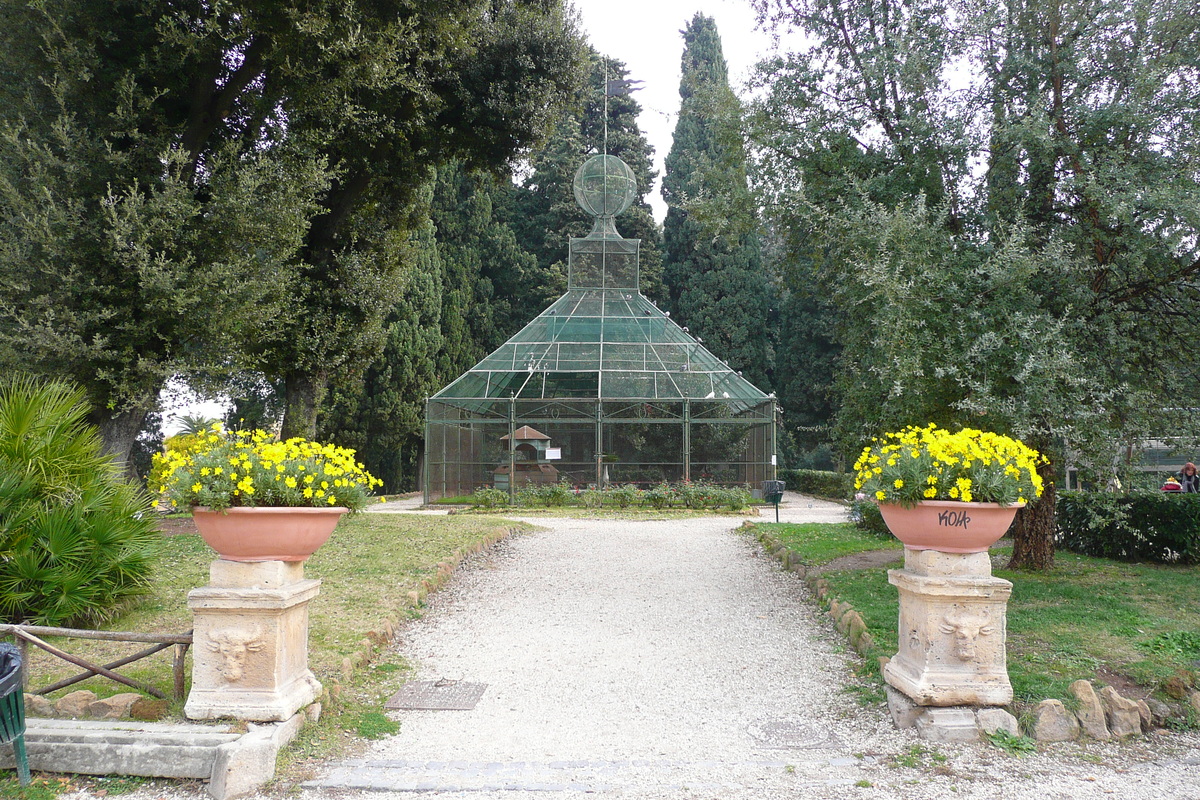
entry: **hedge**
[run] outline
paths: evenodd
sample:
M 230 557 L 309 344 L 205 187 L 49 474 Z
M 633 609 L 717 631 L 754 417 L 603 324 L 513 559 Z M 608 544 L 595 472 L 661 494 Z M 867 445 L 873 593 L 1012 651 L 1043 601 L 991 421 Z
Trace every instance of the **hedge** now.
M 1056 508 L 1056 538 L 1058 546 L 1085 555 L 1131 561 L 1195 564 L 1200 562 L 1200 494 L 1135 493 L 1129 495 L 1083 492 L 1060 492 Z
M 853 474 L 801 469 L 780 469 L 777 474 L 779 479 L 784 481 L 788 490 L 816 496 L 838 499 L 847 499 L 853 494 Z

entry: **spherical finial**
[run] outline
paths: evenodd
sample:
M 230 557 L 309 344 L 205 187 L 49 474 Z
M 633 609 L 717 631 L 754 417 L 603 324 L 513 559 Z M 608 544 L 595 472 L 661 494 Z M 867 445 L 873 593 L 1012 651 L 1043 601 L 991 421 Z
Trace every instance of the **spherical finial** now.
M 584 162 L 576 172 L 573 185 L 575 198 L 584 210 L 596 217 L 613 217 L 626 210 L 637 196 L 636 178 L 631 168 L 615 155 L 595 155 Z

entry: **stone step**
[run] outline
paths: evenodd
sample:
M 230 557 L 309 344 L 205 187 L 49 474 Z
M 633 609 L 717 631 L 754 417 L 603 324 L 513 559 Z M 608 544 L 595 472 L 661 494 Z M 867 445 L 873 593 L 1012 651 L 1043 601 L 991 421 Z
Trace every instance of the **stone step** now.
M 71 720 L 28 718 L 25 739 L 30 767 L 35 770 L 87 774 L 115 774 L 159 777 L 208 779 L 212 774 L 219 746 L 238 741 L 241 735 L 227 725 L 207 725 L 106 720 Z M 0 766 L 11 766 L 13 758 L 9 748 L 4 748 L 6 752 L 0 753 Z
M 739 760 L 698 760 L 640 759 L 618 760 L 570 759 L 547 761 L 498 761 L 354 760 L 341 763 L 323 778 L 302 784 L 310 792 L 334 791 L 419 792 L 475 792 L 484 791 L 609 793 L 651 788 L 660 791 L 687 789 L 695 791 L 735 791 L 777 784 L 777 789 L 824 786 L 851 785 L 862 778 L 860 768 L 876 761 L 871 757 L 817 755 L 812 753 L 782 753 L 775 757 Z
M 220 800 L 250 793 L 273 777 L 277 753 L 296 735 L 305 717 L 298 713 L 284 723 L 250 724 L 247 732 L 228 724 L 169 723 L 116 720 L 72 720 L 27 718 L 25 741 L 30 768 L 37 771 L 99 775 L 111 774 L 171 778 L 201 779 L 207 781 L 209 794 Z M 0 747 L 0 768 L 14 767 L 12 747 Z

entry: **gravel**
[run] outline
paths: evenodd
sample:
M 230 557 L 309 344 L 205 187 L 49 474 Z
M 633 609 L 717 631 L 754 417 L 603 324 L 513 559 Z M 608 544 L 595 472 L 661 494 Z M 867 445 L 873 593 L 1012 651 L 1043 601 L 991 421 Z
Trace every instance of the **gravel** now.
M 854 659 L 800 582 L 762 554 L 752 537 L 733 531 L 736 519 L 718 517 L 682 520 L 532 519 L 545 529 L 509 540 L 459 571 L 449 588 L 434 596 L 429 613 L 404 631 L 395 648 L 418 666 L 417 679 L 480 682 L 489 685 L 473 711 L 390 711 L 401 724 L 399 735 L 377 742 L 360 758 L 330 765 L 303 789 L 308 800 L 322 800 L 363 790 L 408 797 L 549 798 L 588 793 L 617 798 L 943 798 L 1200 798 L 1200 736 L 1164 732 L 1123 744 L 1063 744 L 1020 758 L 986 745 L 931 745 L 893 727 L 881 702 L 862 705 L 842 688 L 853 681 Z M 788 494 L 779 517 L 791 521 L 837 521 L 843 507 Z

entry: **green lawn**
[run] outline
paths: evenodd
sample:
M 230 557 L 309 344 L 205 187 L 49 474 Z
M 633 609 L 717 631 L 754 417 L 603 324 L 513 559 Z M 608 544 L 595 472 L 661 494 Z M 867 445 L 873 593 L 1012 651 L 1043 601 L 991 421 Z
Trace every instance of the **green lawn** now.
M 1069 684 L 1080 677 L 1103 685 L 1127 678 L 1164 699 L 1179 700 L 1184 689 L 1200 685 L 1200 567 L 1131 564 L 1059 552 L 1054 569 L 1046 573 L 1016 572 L 1001 568 L 1011 555 L 1007 547 L 992 548 L 993 573 L 1015 584 L 1008 608 L 1008 667 L 1018 707 L 1049 698 L 1070 700 Z M 882 540 L 846 524 L 766 525 L 767 529 L 807 565 L 824 565 L 842 556 L 874 549 L 895 549 L 896 562 L 880 567 L 826 571 L 822 576 L 829 582 L 832 596 L 849 602 L 861 615 L 877 645 L 867 660 L 873 664 L 876 656 L 891 656 L 897 649 L 898 591 L 888 583 L 886 569 L 901 566 L 902 552 L 898 543 Z
M 386 514 L 360 514 L 342 519 L 334 534 L 306 564 L 306 576 L 323 580 L 320 593 L 310 604 L 310 666 L 323 683 L 338 675 L 343 658 L 357 650 L 363 637 L 382 623 L 423 580 L 436 574 L 438 563 L 484 540 L 496 527 L 528 528 L 517 523 L 490 516 L 429 516 Z M 105 630 L 181 633 L 191 629 L 191 615 L 186 604 L 187 592 L 208 582 L 208 567 L 215 555 L 196 534 L 167 536 L 156 568 L 152 592 L 131 605 L 129 609 L 103 626 Z M 78 672 L 77 668 L 30 646 L 27 688 L 41 687 Z M 94 661 L 114 660 L 139 648 L 130 645 L 50 637 L 50 643 Z M 149 683 L 169 695 L 171 686 L 169 650 L 118 670 Z M 102 697 L 129 690 L 103 678 L 91 678 L 55 695 L 86 687 Z

